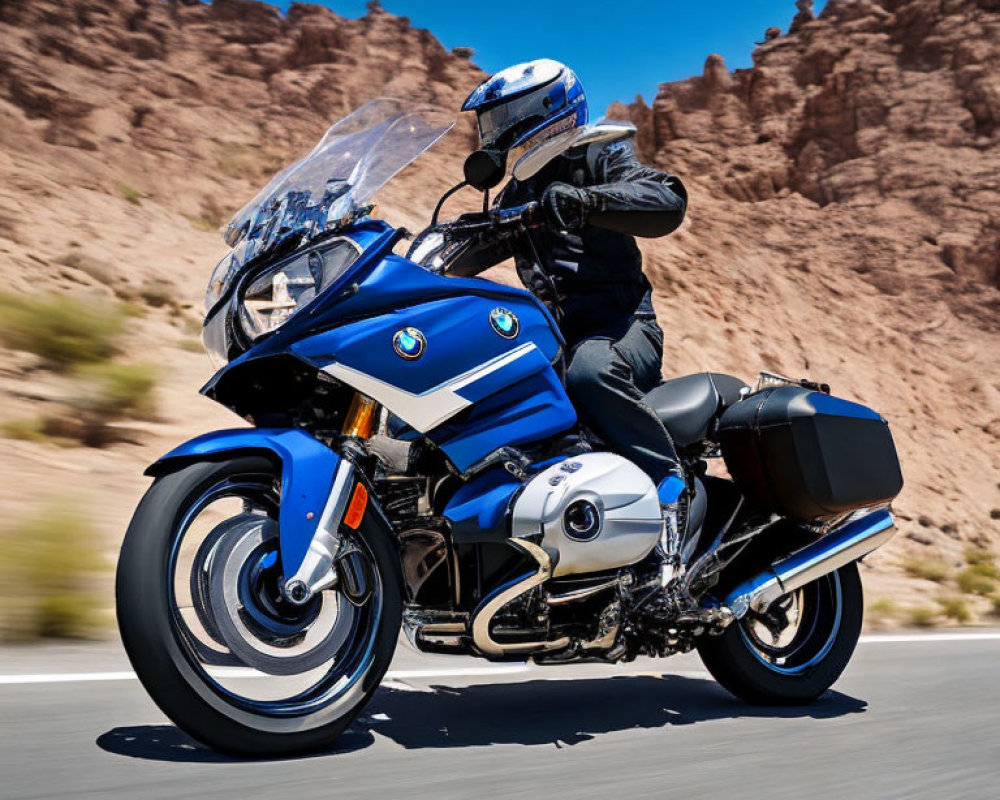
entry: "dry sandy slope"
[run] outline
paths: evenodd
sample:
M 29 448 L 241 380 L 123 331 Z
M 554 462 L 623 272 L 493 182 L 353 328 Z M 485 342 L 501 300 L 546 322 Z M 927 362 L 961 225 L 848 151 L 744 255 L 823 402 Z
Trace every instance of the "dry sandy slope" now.
M 889 8 L 868 3 L 860 17 L 833 0 L 826 16 L 758 50 L 758 72 L 733 75 L 711 59 L 704 76 L 664 87 L 652 109 L 632 105 L 645 156 L 683 176 L 691 194 L 690 217 L 676 236 L 643 245 L 668 343 L 666 374 L 718 368 L 750 379 L 760 367 L 826 380 L 837 393 L 871 404 L 891 419 L 908 484 L 897 505 L 904 534 L 871 561 L 874 595 L 901 589 L 915 600 L 933 586 L 904 580 L 897 565 L 908 549 L 956 562 L 967 542 L 997 545 L 1000 502 L 1000 343 L 996 273 L 989 273 L 993 251 L 973 246 L 987 239 L 996 163 L 996 130 L 974 123 L 972 133 L 891 125 L 882 117 L 878 136 L 859 133 L 857 108 L 844 112 L 841 71 L 876 77 L 875 105 L 906 105 L 893 94 L 905 83 L 879 54 L 901 25 Z M 145 483 L 141 467 L 181 439 L 240 421 L 196 395 L 211 370 L 204 355 L 190 351 L 204 283 L 225 245 L 209 227 L 245 201 L 271 170 L 307 149 L 330 121 L 373 95 L 417 96 L 454 108 L 480 74 L 463 53 L 449 54 L 427 33 L 377 9 L 361 20 L 345 20 L 317 7 L 295 6 L 285 19 L 264 4 L 217 0 L 213 5 L 74 0 L 0 7 L 0 276 L 15 291 L 68 290 L 100 304 L 153 285 L 171 293 L 174 307 L 154 309 L 131 324 L 126 357 L 158 365 L 160 422 L 134 427 L 133 442 L 100 451 L 3 440 L 0 493 L 6 518 L 17 517 L 49 498 L 66 496 L 88 509 L 113 548 Z M 468 119 L 381 197 L 385 216 L 415 229 L 422 227 L 437 196 L 456 179 L 473 137 Z M 19 353 L 0 353 L 2 419 L 37 414 L 67 387 L 36 369 Z M 936 214 L 907 193 L 929 162 L 908 157 L 919 147 L 945 142 L 928 189 L 942 200 Z M 953 3 L 943 11 L 983 31 L 986 3 Z M 75 250 L 105 265 L 110 281 L 59 263 Z M 927 119 L 958 112 L 950 94 L 924 110 Z M 826 69 L 802 82 L 803 65 L 819 60 Z M 827 143 L 819 154 L 800 145 L 804 137 Z M 816 55 L 823 42 L 840 42 L 833 56 Z M 865 70 L 867 52 L 888 72 Z M 982 88 L 987 110 L 997 102 Z

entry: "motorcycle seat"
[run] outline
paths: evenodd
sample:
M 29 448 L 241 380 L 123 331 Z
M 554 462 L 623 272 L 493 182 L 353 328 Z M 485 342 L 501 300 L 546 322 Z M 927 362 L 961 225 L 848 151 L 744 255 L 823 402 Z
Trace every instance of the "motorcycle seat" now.
M 707 437 L 711 428 L 724 411 L 740 399 L 740 391 L 748 386 L 742 381 L 726 374 L 705 372 L 680 377 L 664 381 L 645 395 L 645 401 L 655 412 L 670 433 L 676 446 L 683 449 L 699 443 Z

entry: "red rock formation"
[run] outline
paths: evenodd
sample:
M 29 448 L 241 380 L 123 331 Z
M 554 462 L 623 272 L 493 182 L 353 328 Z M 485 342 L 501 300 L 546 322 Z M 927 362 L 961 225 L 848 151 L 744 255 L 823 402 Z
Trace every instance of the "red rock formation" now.
M 657 159 L 688 167 L 708 179 L 715 192 L 752 203 L 795 191 L 820 205 L 868 207 L 874 201 L 900 201 L 923 219 L 922 235 L 899 242 L 910 256 L 930 241 L 957 236 L 969 243 L 940 244 L 936 255 L 959 278 L 997 286 L 1000 279 L 1000 252 L 994 247 L 1000 168 L 997 122 L 1000 117 L 1000 18 L 990 0 L 832 0 L 818 20 L 802 5 L 790 35 L 774 38 L 754 51 L 754 68 L 729 74 L 718 55 L 708 57 L 703 76 L 661 86 L 649 116 L 634 106 L 627 113 L 640 125 L 643 149 Z M 866 228 L 865 214 L 858 214 L 850 222 L 858 232 Z

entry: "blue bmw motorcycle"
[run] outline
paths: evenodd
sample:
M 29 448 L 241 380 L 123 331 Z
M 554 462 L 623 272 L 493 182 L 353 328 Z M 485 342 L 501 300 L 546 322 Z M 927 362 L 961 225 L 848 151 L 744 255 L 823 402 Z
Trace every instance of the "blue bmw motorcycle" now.
M 407 234 L 374 217 L 369 202 L 380 187 L 447 132 L 452 122 L 441 110 L 377 99 L 335 124 L 307 157 L 279 174 L 234 218 L 225 235 L 233 250 L 215 269 L 207 292 L 203 342 L 220 369 L 201 391 L 241 416 L 250 426 L 214 432 L 184 443 L 147 469 L 154 480 L 135 513 L 122 547 L 117 576 L 117 611 L 122 640 L 140 680 L 159 707 L 182 729 L 216 749 L 245 756 L 287 755 L 328 747 L 365 705 L 389 668 L 400 632 L 420 651 L 549 664 L 612 662 L 698 650 L 710 672 L 733 693 L 751 702 L 794 703 L 812 701 L 838 678 L 858 641 L 864 607 L 856 561 L 892 537 L 889 504 L 903 484 L 887 422 L 865 406 L 832 397 L 827 386 L 765 373 L 753 388 L 726 374 L 702 373 L 664 381 L 647 398 L 673 435 L 689 477 L 680 525 L 665 524 L 651 478 L 580 425 L 563 386 L 564 341 L 548 309 L 527 292 L 479 279 L 448 276 L 466 247 L 531 235 L 533 207 L 469 214 L 424 230 L 404 257 L 394 251 Z M 484 189 L 472 163 L 466 181 Z

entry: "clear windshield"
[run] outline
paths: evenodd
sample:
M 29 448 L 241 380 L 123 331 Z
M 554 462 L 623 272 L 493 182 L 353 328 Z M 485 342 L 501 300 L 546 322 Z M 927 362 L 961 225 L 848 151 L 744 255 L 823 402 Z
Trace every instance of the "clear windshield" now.
M 254 199 L 235 215 L 224 234 L 227 243 L 234 248 L 232 262 L 244 264 L 290 237 L 300 237 L 305 241 L 349 218 L 365 205 L 385 183 L 432 145 L 454 125 L 454 116 L 443 109 L 395 99 L 377 99 L 367 103 L 331 127 L 316 146 L 306 157 L 277 174 Z

